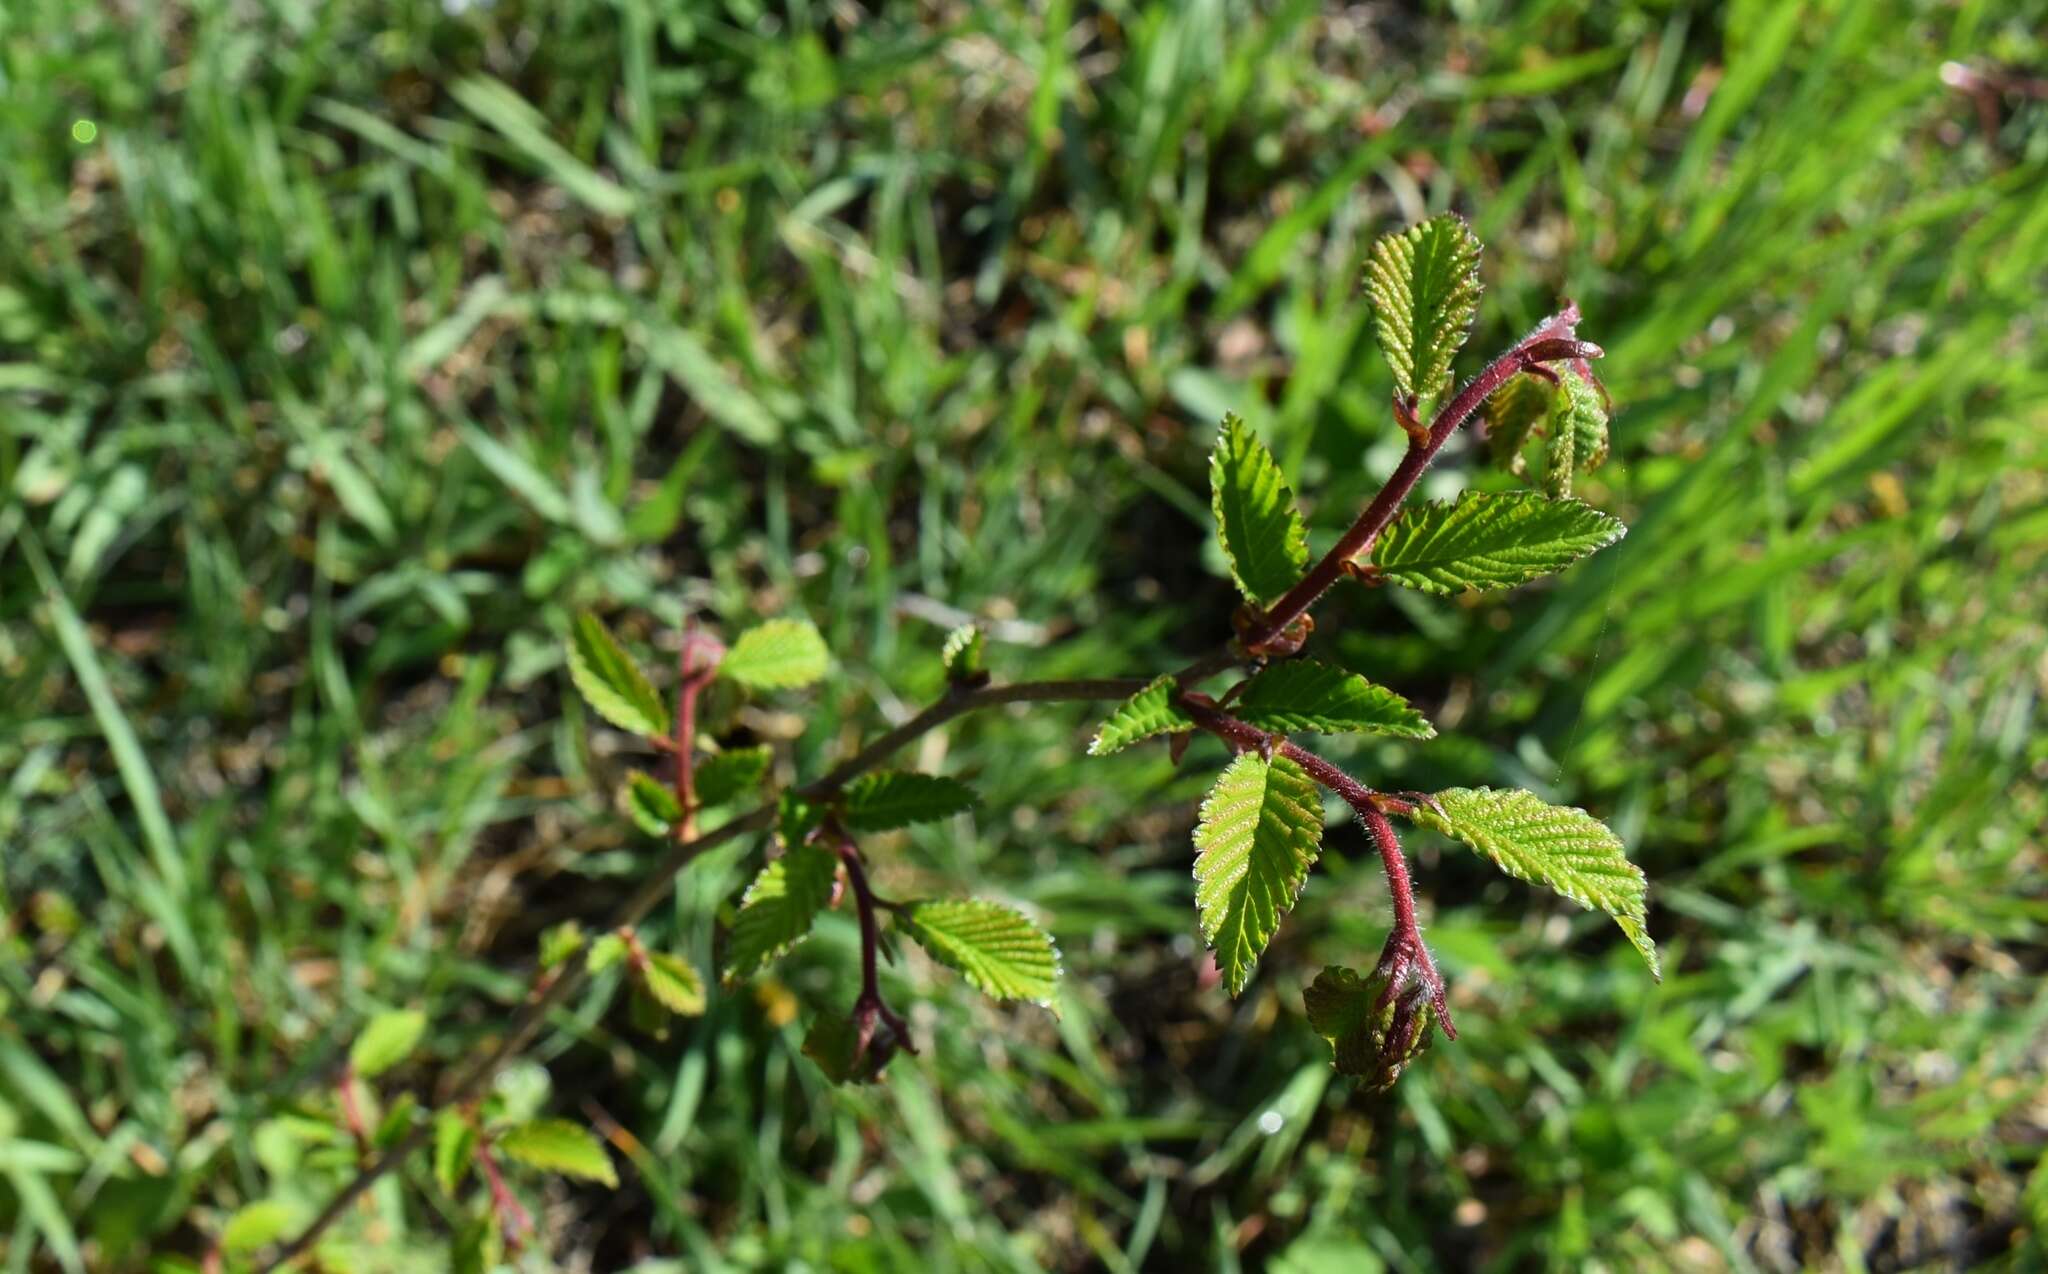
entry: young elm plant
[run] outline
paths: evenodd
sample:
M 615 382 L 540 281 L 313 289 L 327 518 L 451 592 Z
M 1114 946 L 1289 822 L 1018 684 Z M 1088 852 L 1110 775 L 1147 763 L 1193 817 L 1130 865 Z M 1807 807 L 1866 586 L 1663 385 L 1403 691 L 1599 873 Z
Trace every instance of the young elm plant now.
M 475 1163 L 497 1222 L 486 1236 L 515 1244 L 527 1223 L 491 1153 L 528 1167 L 610 1181 L 613 1167 L 600 1141 L 573 1123 L 534 1119 L 494 1126 L 481 1086 L 585 977 L 620 965 L 632 982 L 636 1017 L 701 1013 L 705 982 L 682 956 L 645 948 L 633 928 L 696 856 L 741 834 L 769 833 L 767 860 L 736 900 L 720 943 L 722 983 L 750 979 L 805 939 L 823 910 L 847 905 L 859 923 L 860 990 L 850 1006 L 818 1008 L 803 1050 L 834 1081 L 870 1080 L 914 1041 L 877 980 L 888 931 L 910 940 L 993 998 L 1051 1004 L 1061 966 L 1052 938 L 1024 913 L 990 900 L 884 897 L 871 879 L 860 837 L 964 813 L 976 798 L 958 779 L 881 768 L 901 746 L 969 710 L 1025 701 L 1117 700 L 1088 746 L 1095 757 L 1163 738 L 1178 763 L 1194 735 L 1215 735 L 1233 754 L 1202 803 L 1192 840 L 1195 916 L 1229 995 L 1240 995 L 1314 867 L 1324 838 L 1322 788 L 1347 803 L 1382 863 L 1392 899 L 1388 939 L 1367 968 L 1325 967 L 1302 994 L 1309 1026 L 1331 1044 L 1335 1069 L 1383 1093 L 1439 1033 L 1456 1039 L 1444 981 L 1422 937 L 1397 817 L 1464 843 L 1513 875 L 1610 914 L 1657 975 L 1657 954 L 1645 930 L 1646 883 L 1613 832 L 1580 809 L 1549 805 L 1527 791 L 1468 788 L 1382 792 L 1306 748 L 1296 736 L 1357 733 L 1423 740 L 1435 734 L 1424 714 L 1365 674 L 1313 656 L 1314 606 L 1342 579 L 1440 594 L 1508 588 L 1560 570 L 1622 537 L 1622 523 L 1571 496 L 1575 476 L 1605 459 L 1610 404 L 1590 365 L 1603 351 L 1576 335 L 1581 315 L 1569 302 L 1453 392 L 1453 360 L 1468 339 L 1480 296 L 1480 245 L 1461 218 L 1443 215 L 1376 242 L 1365 275 L 1378 342 L 1394 375 L 1392 414 L 1409 443 L 1393 474 L 1348 528 L 1314 563 L 1288 480 L 1257 435 L 1237 416 L 1225 418 L 1209 464 L 1213 518 L 1241 597 L 1227 644 L 1181 669 L 1151 678 L 995 683 L 986 667 L 983 635 L 970 625 L 944 642 L 945 696 L 822 776 L 769 797 L 770 750 L 717 744 L 701 705 L 783 693 L 824 679 L 832 661 L 818 630 L 800 620 L 770 619 L 727 644 L 693 627 L 682 638 L 672 696 L 666 697 L 597 617 L 577 617 L 567 651 L 574 686 L 607 723 L 643 740 L 663 764 L 627 774 L 618 802 L 634 823 L 671 847 L 595 941 L 571 923 L 546 935 L 533 994 L 497 1047 L 461 1076 L 443 1113 L 397 1137 L 274 1262 L 300 1253 L 379 1174 L 433 1137 L 435 1175 L 452 1193 Z M 1414 484 L 1461 425 L 1479 420 L 1493 461 L 1537 488 L 1409 506 Z M 757 805 L 701 832 L 699 819 L 752 799 Z M 410 1019 L 366 1032 L 400 1033 L 408 1049 L 421 1024 Z M 359 1063 L 343 1071 L 345 1093 L 371 1068 Z M 371 1051 L 377 1070 L 394 1062 L 388 1042 Z

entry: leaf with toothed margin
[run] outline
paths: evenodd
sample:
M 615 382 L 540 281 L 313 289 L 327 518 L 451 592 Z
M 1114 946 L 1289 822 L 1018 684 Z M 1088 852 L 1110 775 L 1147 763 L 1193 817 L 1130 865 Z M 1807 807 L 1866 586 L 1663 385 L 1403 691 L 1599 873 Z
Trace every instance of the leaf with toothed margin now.
M 1282 596 L 1302 577 L 1308 561 L 1305 527 L 1294 502 L 1294 494 L 1268 449 L 1241 417 L 1226 415 L 1210 460 L 1213 513 L 1229 568 L 1243 595 L 1257 605 Z
M 830 667 L 830 656 L 819 630 L 807 621 L 773 618 L 740 634 L 717 667 L 718 676 L 754 690 L 777 690 L 805 686 L 822 678 Z
M 979 900 L 913 901 L 900 915 L 906 932 L 937 960 L 962 973 L 973 987 L 994 998 L 1024 1000 L 1043 1005 L 1051 1004 L 1060 971 L 1060 955 L 1050 935 L 1019 911 L 991 902 Z
M 645 737 L 659 737 L 667 734 L 670 719 L 664 702 L 635 661 L 596 616 L 585 611 L 574 618 L 567 650 L 572 682 L 590 706 L 615 727 Z
M 1376 337 L 1392 370 L 1398 392 L 1403 398 L 1435 399 L 1449 387 L 1453 359 L 1469 337 L 1482 289 L 1477 275 L 1482 246 L 1461 217 L 1447 213 L 1377 240 L 1372 249 L 1365 274 L 1366 290 L 1374 312 Z
M 1627 860 L 1620 840 L 1612 831 L 1579 808 L 1552 806 L 1526 790 L 1462 789 L 1443 790 L 1407 811 L 1412 820 L 1463 842 L 1489 857 L 1501 870 L 1523 880 L 1544 885 L 1587 908 L 1605 911 L 1613 918 L 1647 962 L 1653 977 L 1661 978 L 1658 954 L 1647 932 L 1647 885 L 1642 871 Z
M 1397 694 L 1355 673 L 1302 658 L 1272 664 L 1252 678 L 1232 706 L 1233 715 L 1259 728 L 1274 732 L 1367 733 L 1422 739 L 1433 737 L 1436 731 L 1424 717 Z
M 880 771 L 860 776 L 847 785 L 843 794 L 843 814 L 847 827 L 857 831 L 883 831 L 947 818 L 971 808 L 977 800 L 973 791 L 960 781 L 940 776 L 898 771 Z
M 1190 732 L 1196 727 L 1194 721 L 1175 700 L 1175 679 L 1170 673 L 1159 677 L 1124 702 L 1101 723 L 1088 749 L 1089 756 L 1104 756 L 1159 734 Z
M 531 1120 L 508 1129 L 495 1138 L 494 1145 L 508 1158 L 529 1167 L 601 1183 L 616 1189 L 618 1181 L 614 1167 L 601 1141 L 581 1125 L 557 1118 Z
M 766 777 L 772 760 L 770 747 L 763 745 L 730 748 L 698 761 L 693 777 L 694 796 L 702 806 L 715 806 L 725 804 L 758 788 Z
M 1488 398 L 1482 408 L 1486 424 L 1485 437 L 1493 464 L 1519 477 L 1525 476 L 1526 467 L 1522 452 L 1532 436 L 1539 435 L 1550 410 L 1554 386 L 1538 374 L 1524 372 L 1514 375 Z
M 669 836 L 673 825 L 682 818 L 682 809 L 672 788 L 642 771 L 636 769 L 628 771 L 627 782 L 618 790 L 619 805 L 632 821 L 650 836 Z
M 1259 957 L 1295 901 L 1318 855 L 1323 832 L 1322 802 L 1316 786 L 1298 764 L 1282 756 L 1268 762 L 1255 752 L 1244 752 L 1223 772 L 1203 803 L 1194 839 L 1199 851 L 1194 868 L 1201 926 L 1231 995 L 1241 993 Z
M 797 844 L 763 867 L 745 893 L 728 942 L 723 980 L 729 985 L 745 978 L 802 942 L 809 934 L 817 916 L 831 898 L 839 862 L 834 855 L 815 845 Z
M 985 633 L 978 624 L 969 623 L 957 627 L 948 634 L 942 648 L 942 661 L 949 682 L 958 683 L 969 681 L 977 677 L 984 671 Z
M 1580 501 L 1551 499 L 1537 492 L 1494 493 L 1467 491 L 1452 504 L 1437 502 L 1405 508 L 1383 533 L 1372 549 L 1372 561 L 1384 579 L 1429 593 L 1448 594 L 1467 589 L 1505 589 L 1562 570 L 1579 559 L 1618 541 L 1626 532 L 1622 522 Z
M 706 1005 L 705 986 L 696 969 L 682 957 L 664 952 L 648 952 L 645 962 L 638 971 L 644 988 L 662 1007 L 679 1016 L 698 1016 L 704 1012 Z
M 1595 469 L 1604 461 L 1608 451 L 1608 414 L 1598 389 L 1574 370 L 1560 370 L 1560 384 L 1553 397 L 1545 428 L 1548 439 L 1548 453 L 1543 487 L 1556 499 L 1572 494 L 1575 475 Z

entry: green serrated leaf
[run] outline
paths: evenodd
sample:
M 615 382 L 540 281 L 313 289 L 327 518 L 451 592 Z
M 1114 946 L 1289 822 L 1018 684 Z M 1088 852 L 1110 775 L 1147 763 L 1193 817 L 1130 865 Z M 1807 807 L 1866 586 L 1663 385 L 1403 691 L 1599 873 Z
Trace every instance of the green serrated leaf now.
M 1627 530 L 1620 521 L 1577 500 L 1550 499 L 1536 492 L 1491 493 L 1467 491 L 1453 503 L 1434 502 L 1406 508 L 1384 531 L 1372 550 L 1373 563 L 1386 580 L 1431 593 L 1447 594 L 1466 589 L 1502 589 L 1562 570 L 1577 560 L 1619 540 Z
M 469 1171 L 474 1159 L 478 1136 L 475 1124 L 455 1111 L 444 1109 L 436 1114 L 434 1129 L 433 1169 L 436 1180 L 447 1195 L 454 1195 Z
M 1269 763 L 1253 751 L 1240 754 L 1219 778 L 1202 805 L 1194 840 L 1199 851 L 1194 868 L 1201 925 L 1231 995 L 1240 993 L 1258 959 L 1276 931 L 1281 917 L 1292 907 L 1319 852 L 1323 829 L 1322 804 L 1314 783 L 1296 763 L 1281 756 Z
M 861 776 L 847 785 L 842 795 L 842 810 L 847 827 L 857 831 L 882 831 L 946 818 L 971 808 L 977 800 L 972 790 L 958 781 L 946 777 L 895 771 L 880 771 Z
M 1608 453 L 1608 415 L 1598 389 L 1572 369 L 1559 368 L 1560 385 L 1554 393 L 1545 426 L 1548 439 L 1548 455 L 1544 478 L 1544 488 L 1556 499 L 1571 495 L 1575 475 L 1598 468 Z
M 1233 714 L 1264 730 L 1281 732 L 1368 733 L 1423 739 L 1435 736 L 1434 727 L 1401 696 L 1350 671 L 1299 658 L 1273 664 L 1253 677 L 1231 707 Z
M 584 611 L 574 618 L 568 645 L 568 658 L 572 681 L 589 705 L 614 726 L 646 738 L 666 735 L 670 719 L 664 702 L 637 664 L 596 616 Z
M 368 1021 L 351 1046 L 350 1063 L 354 1074 L 361 1079 L 373 1078 L 403 1061 L 416 1047 L 427 1025 L 426 1014 L 415 1010 L 379 1012 Z
M 682 957 L 664 952 L 649 952 L 639 971 L 642 984 L 655 1001 L 671 1013 L 681 1016 L 696 1016 L 702 1014 L 706 1005 L 706 994 L 702 978 L 694 967 Z
M 984 670 L 985 633 L 977 624 L 969 623 L 957 627 L 948 634 L 942 649 L 942 659 L 949 681 L 957 683 L 977 678 Z
M 1613 917 L 1646 960 L 1654 977 L 1662 977 L 1656 950 L 1646 931 L 1647 885 L 1642 871 L 1627 860 L 1620 840 L 1610 829 L 1578 808 L 1551 806 L 1525 790 L 1458 789 L 1436 793 L 1432 804 L 1418 803 L 1409 816 L 1416 822 L 1461 841 L 1489 857 L 1501 870 L 1526 881 L 1542 884 L 1588 908 L 1603 910 Z
M 1524 372 L 1514 375 L 1488 398 L 1483 408 L 1486 421 L 1486 440 L 1493 464 L 1519 477 L 1525 473 L 1522 452 L 1531 437 L 1540 433 L 1551 408 L 1553 388 L 1550 382 L 1537 375 Z
M 1210 463 L 1212 506 L 1224 553 L 1241 592 L 1254 603 L 1263 603 L 1287 592 L 1303 576 L 1308 558 L 1304 524 L 1294 502 L 1294 494 L 1268 449 L 1241 417 L 1226 415 Z
M 1372 248 L 1365 275 L 1366 289 L 1375 314 L 1375 331 L 1402 398 L 1435 399 L 1449 386 L 1453 360 L 1468 338 L 1482 291 L 1478 276 L 1481 245 L 1461 217 L 1447 213 L 1378 240 Z
M 406 1091 L 397 1096 L 383 1115 L 371 1137 L 371 1145 L 381 1149 L 395 1144 L 411 1129 L 413 1117 L 418 1107 L 418 1100 L 413 1093 Z
M 539 962 L 542 969 L 551 969 L 559 966 L 582 949 L 586 940 L 581 925 L 572 919 L 553 926 L 544 931 L 540 941 Z
M 806 620 L 779 619 L 767 621 L 739 635 L 717 669 L 720 676 L 755 690 L 789 689 L 808 685 L 822 678 L 830 667 L 829 653 L 817 628 Z
M 601 935 L 592 943 L 586 962 L 586 969 L 591 974 L 597 974 L 621 962 L 630 952 L 630 947 L 622 936 L 615 932 Z
M 705 806 L 722 805 L 757 789 L 765 779 L 772 761 L 772 750 L 766 744 L 749 747 L 729 748 L 699 762 L 693 775 L 694 793 L 699 803 Z
M 1176 733 L 1195 729 L 1195 723 L 1175 700 L 1175 681 L 1171 673 L 1159 677 L 1119 706 L 1100 725 L 1088 749 L 1090 756 L 1103 756 L 1162 733 Z
M 626 781 L 619 790 L 618 797 L 620 807 L 636 825 L 649 835 L 663 837 L 670 834 L 673 824 L 682 818 L 682 809 L 671 787 L 643 771 L 629 770 Z
M 541 1118 L 517 1125 L 496 1136 L 495 1145 L 507 1158 L 531 1168 L 598 1182 L 615 1189 L 618 1181 L 613 1165 L 602 1142 L 584 1127 L 563 1119 Z
M 730 934 L 723 977 L 727 985 L 751 976 L 761 967 L 799 944 L 810 932 L 816 917 L 831 898 L 838 862 L 830 852 L 813 845 L 798 844 L 764 866 L 747 889 Z
M 252 1202 L 236 1210 L 222 1227 L 219 1238 L 220 1247 L 225 1254 L 236 1257 L 251 1256 L 283 1238 L 292 1227 L 293 1212 L 285 1203 L 275 1200 L 265 1199 Z
M 1427 1048 L 1433 1039 L 1434 1011 L 1425 988 L 1415 982 L 1389 993 L 1389 978 L 1378 970 L 1364 979 L 1348 967 L 1327 966 L 1303 994 L 1309 1024 L 1333 1047 L 1333 1065 L 1338 1072 L 1360 1078 L 1370 1090 L 1384 1092 L 1391 1088 L 1403 1070 Z
M 1050 935 L 1022 913 L 995 903 L 978 900 L 912 902 L 900 915 L 906 932 L 940 962 L 962 973 L 977 990 L 998 999 L 1018 999 L 1048 1005 L 1054 995 L 1060 971 L 1060 956 Z

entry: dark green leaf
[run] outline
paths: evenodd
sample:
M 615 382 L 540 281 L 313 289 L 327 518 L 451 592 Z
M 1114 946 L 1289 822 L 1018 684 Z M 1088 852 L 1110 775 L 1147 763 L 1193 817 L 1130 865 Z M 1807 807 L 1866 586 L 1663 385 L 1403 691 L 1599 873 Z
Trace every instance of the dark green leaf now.
M 1579 501 L 1550 499 L 1536 492 L 1488 493 L 1467 491 L 1454 504 L 1436 503 L 1408 507 L 1388 526 L 1372 550 L 1373 563 L 1387 580 L 1428 592 L 1446 594 L 1462 590 L 1507 588 L 1560 570 L 1583 557 L 1617 541 L 1626 532 L 1622 522 Z
M 1280 732 L 1371 733 L 1413 738 L 1432 738 L 1436 732 L 1427 720 L 1400 696 L 1358 674 L 1308 660 L 1295 659 L 1272 664 L 1251 679 L 1231 709 L 1242 720 L 1266 730 Z
M 1210 461 L 1212 507 L 1226 558 L 1242 594 L 1259 604 L 1280 597 L 1302 577 L 1308 558 L 1304 527 L 1292 491 L 1266 446 L 1240 417 L 1226 416 Z
M 847 827 L 857 831 L 881 831 L 946 818 L 972 808 L 976 799 L 972 790 L 956 780 L 939 776 L 892 771 L 883 771 L 864 775 L 849 783 L 844 790 L 842 807 Z
M 837 858 L 818 846 L 798 843 L 764 866 L 747 890 L 730 935 L 723 979 L 729 984 L 753 975 L 761 967 L 798 944 L 809 934 L 817 915 L 830 899 L 837 870 Z
M 1176 684 L 1171 674 L 1159 677 L 1122 704 L 1102 722 L 1088 749 L 1090 755 L 1103 756 L 1162 733 L 1175 733 L 1194 729 L 1194 722 L 1175 700 Z

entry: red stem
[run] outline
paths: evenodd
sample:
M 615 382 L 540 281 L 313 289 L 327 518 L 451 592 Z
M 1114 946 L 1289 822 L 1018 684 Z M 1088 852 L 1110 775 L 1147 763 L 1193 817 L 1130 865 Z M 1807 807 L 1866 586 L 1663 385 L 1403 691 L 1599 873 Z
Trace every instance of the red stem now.
M 369 1138 L 366 1125 L 354 1091 L 356 1076 L 352 1062 L 345 1062 L 339 1082 L 339 1096 L 346 1123 L 358 1147 L 359 1154 L 366 1154 L 369 1148 Z
M 844 866 L 854 895 L 861 936 L 862 988 L 853 1008 L 859 1043 L 856 1056 L 865 1055 L 878 1019 L 890 1028 L 896 1044 L 915 1054 L 905 1022 L 887 1006 L 880 993 L 878 972 L 879 929 L 876 914 L 878 901 L 869 883 L 857 846 L 843 830 L 834 827 L 827 829 L 837 840 L 836 850 Z
M 523 1241 L 524 1233 L 531 1228 L 531 1218 L 507 1186 L 492 1154 L 486 1144 L 479 1142 L 476 1153 L 479 1165 L 487 1178 L 493 1210 L 497 1214 L 502 1233 L 508 1246 L 516 1252 Z
M 1254 649 L 1273 640 L 1306 611 L 1343 575 L 1345 563 L 1368 551 L 1452 433 L 1472 416 L 1489 396 L 1525 367 L 1548 362 L 1597 358 L 1603 352 L 1596 346 L 1569 336 L 1579 317 L 1576 307 L 1568 302 L 1565 309 L 1545 322 L 1521 342 L 1488 365 L 1435 414 L 1425 437 L 1414 437 L 1397 468 L 1365 510 L 1315 566 L 1271 608 L 1263 620 L 1250 628 L 1240 640 L 1245 649 Z

